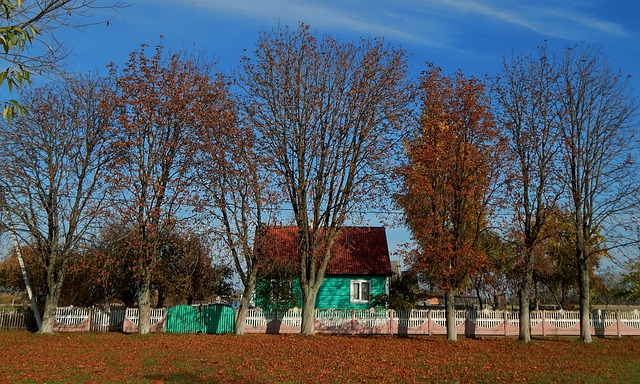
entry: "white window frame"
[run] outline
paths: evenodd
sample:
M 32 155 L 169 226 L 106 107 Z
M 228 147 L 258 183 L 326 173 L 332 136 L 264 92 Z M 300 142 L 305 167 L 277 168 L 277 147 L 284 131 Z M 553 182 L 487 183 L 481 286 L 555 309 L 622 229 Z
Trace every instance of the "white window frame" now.
M 353 303 L 369 303 L 371 299 L 371 280 L 351 280 L 350 285 L 350 301 Z M 363 300 L 363 285 L 365 285 L 368 287 L 367 292 L 367 298 Z

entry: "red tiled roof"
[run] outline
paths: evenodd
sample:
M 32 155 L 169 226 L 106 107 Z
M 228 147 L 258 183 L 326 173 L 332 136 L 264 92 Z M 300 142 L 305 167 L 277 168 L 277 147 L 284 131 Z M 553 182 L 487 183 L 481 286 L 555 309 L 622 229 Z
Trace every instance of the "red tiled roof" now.
M 332 255 L 326 270 L 326 275 L 392 275 L 385 229 L 384 227 L 342 227 L 332 249 Z M 298 245 L 298 228 L 293 226 L 268 227 L 264 244 L 264 256 L 266 260 L 271 260 L 290 268 L 297 269 L 299 252 Z

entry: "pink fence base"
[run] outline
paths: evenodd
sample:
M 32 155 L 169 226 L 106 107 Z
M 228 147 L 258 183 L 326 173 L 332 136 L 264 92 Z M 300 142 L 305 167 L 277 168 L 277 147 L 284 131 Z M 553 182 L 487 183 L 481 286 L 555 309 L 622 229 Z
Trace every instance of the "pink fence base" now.
M 90 331 L 91 322 L 89 317 L 88 319 L 84 320 L 79 323 L 72 325 L 63 324 L 57 321 L 54 322 L 53 328 L 55 332 L 86 332 Z
M 634 328 L 629 327 L 623 323 L 619 322 L 616 325 L 616 336 L 640 336 L 640 329 Z M 600 335 L 597 329 L 595 332 L 591 332 L 596 335 Z M 603 335 L 607 336 L 607 333 Z
M 91 327 L 92 308 L 60 307 L 62 308 L 56 308 L 56 314 L 53 327 L 54 331 L 59 332 L 89 332 Z
M 350 320 L 339 326 L 328 327 L 319 321 L 315 321 L 315 334 L 370 335 L 446 335 L 446 328 L 432 321 L 428 321 L 417 327 L 406 327 L 393 320 L 389 320 L 385 324 L 375 327 L 367 327 L 354 320 Z M 519 328 L 508 322 L 489 328 L 479 327 L 471 321 L 465 321 L 465 323 L 456 327 L 457 334 L 469 337 L 494 336 L 519 336 Z M 564 336 L 580 336 L 580 331 L 579 323 L 567 328 L 562 328 L 543 322 L 531 328 L 531 335 L 543 337 Z M 605 337 L 640 336 L 640 330 L 631 328 L 619 322 L 605 328 L 597 328 L 591 327 L 592 336 Z M 256 327 L 245 325 L 245 333 L 282 334 L 300 333 L 300 328 L 287 326 L 279 320 L 271 320 L 266 326 Z
M 286 324 L 280 319 L 273 319 L 267 322 L 266 325 L 259 326 L 255 326 L 245 325 L 245 333 L 264 334 L 287 334 L 300 333 L 300 327 L 296 327 L 290 326 Z
M 130 319 L 125 319 L 122 328 L 122 332 L 127 333 L 137 333 L 139 329 L 138 324 L 134 322 Z M 150 325 L 150 332 L 164 332 L 164 326 L 165 322 L 163 318 L 162 320 Z
M 166 310 L 163 308 L 159 308 L 157 309 L 151 309 L 150 316 L 150 332 L 164 332 L 164 327 L 166 319 Z M 123 326 L 122 328 L 124 333 L 137 333 L 139 329 L 138 324 L 138 308 L 127 308 L 123 322 Z
M 352 316 L 345 316 L 345 311 L 336 311 L 335 316 L 326 311 L 317 311 L 314 331 L 318 334 L 379 335 L 446 335 L 446 329 L 442 313 L 423 311 L 417 315 L 409 313 L 405 316 L 398 312 L 390 310 L 385 312 L 363 311 L 352 311 Z M 457 324 L 456 328 L 457 334 L 469 337 L 494 336 L 517 336 L 519 332 L 517 313 L 482 311 L 475 312 L 459 311 L 456 320 Z M 580 330 L 578 312 L 532 312 L 531 327 L 531 335 L 536 337 L 557 336 L 580 336 Z M 594 315 L 590 322 L 598 326 L 591 326 L 591 335 L 601 337 L 640 336 L 640 314 L 636 312 L 626 313 L 626 320 L 621 318 L 621 312 Z M 249 313 L 245 327 L 245 333 L 300 333 L 300 327 L 286 325 L 284 322 L 295 323 L 298 312 L 273 319 L 270 314 L 264 315 L 259 309 Z
M 502 336 L 515 336 L 519 335 L 519 328 L 515 326 L 511 323 L 509 321 L 505 321 L 498 325 L 488 328 L 478 326 L 474 323 L 470 321 L 465 321 L 465 330 L 464 334 L 470 337 L 491 336 L 499 335 Z
M 321 334 L 372 335 L 446 335 L 445 314 L 443 310 L 414 310 L 400 311 L 375 309 L 377 310 L 317 310 L 315 314 L 315 332 Z M 138 312 L 137 308 L 118 309 L 80 308 L 69 307 L 57 309 L 54 330 L 58 332 L 119 331 L 130 333 L 138 332 Z M 494 336 L 517 336 L 519 332 L 518 312 L 496 311 L 456 311 L 456 332 L 467 337 Z M 301 318 L 301 311 L 296 308 L 271 312 L 258 309 L 250 309 L 245 322 L 245 333 L 287 334 L 300 332 Z M 566 311 L 531 312 L 531 335 L 535 337 L 560 336 L 580 336 L 579 313 Z M 640 312 L 598 312 L 591 313 L 591 335 L 599 337 L 640 336 Z M 164 332 L 166 321 L 166 311 L 162 309 L 152 309 L 150 324 L 150 332 Z

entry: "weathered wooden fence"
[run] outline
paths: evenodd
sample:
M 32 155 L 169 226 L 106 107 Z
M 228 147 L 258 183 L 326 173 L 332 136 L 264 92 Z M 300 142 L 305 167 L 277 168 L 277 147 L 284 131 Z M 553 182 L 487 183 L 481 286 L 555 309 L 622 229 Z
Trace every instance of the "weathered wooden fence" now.
M 317 333 L 340 334 L 417 335 L 439 335 L 446 334 L 445 310 L 405 310 L 399 311 L 378 309 L 364 310 L 331 310 L 315 310 L 315 328 Z M 236 314 L 231 308 L 220 305 L 203 306 L 178 306 L 166 309 L 152 309 L 150 323 L 152 332 L 195 333 L 232 333 Z M 61 332 L 105 332 L 114 331 L 133 333 L 138 331 L 138 308 L 92 308 L 64 307 L 57 309 L 54 330 Z M 458 333 L 469 337 L 484 336 L 518 336 L 519 319 L 517 312 L 503 311 L 467 311 L 456 312 L 456 328 Z M 245 333 L 299 333 L 301 325 L 301 310 L 297 308 L 282 310 L 264 310 L 257 308 L 248 311 Z M 640 336 L 640 311 L 594 311 L 590 318 L 592 336 Z M 530 315 L 531 336 L 579 336 L 579 313 L 575 311 L 533 311 Z M 0 329 L 27 329 L 29 320 L 20 312 L 0 313 Z
M 217 304 L 194 306 L 181 305 L 168 308 L 152 309 L 150 320 L 151 332 L 200 333 L 230 333 L 234 331 L 235 311 L 228 307 Z M 139 316 L 138 308 L 96 307 L 60 307 L 56 309 L 54 330 L 58 332 L 115 332 L 134 333 L 138 332 Z M 32 315 L 24 312 L 6 312 L 0 311 L 0 329 L 28 329 Z
M 35 319 L 30 311 L 22 310 L 14 310 L 10 311 L 0 311 L 0 330 L 5 329 L 27 330 L 36 327 L 35 323 Z
M 94 307 L 90 308 L 82 307 L 59 307 L 56 311 L 56 317 L 54 325 L 54 330 L 60 332 L 86 332 L 91 331 L 98 332 L 119 331 L 127 333 L 134 333 L 138 331 L 138 308 L 102 308 Z M 150 318 L 151 332 L 160 332 L 164 331 L 165 311 L 164 307 L 157 309 L 152 309 Z

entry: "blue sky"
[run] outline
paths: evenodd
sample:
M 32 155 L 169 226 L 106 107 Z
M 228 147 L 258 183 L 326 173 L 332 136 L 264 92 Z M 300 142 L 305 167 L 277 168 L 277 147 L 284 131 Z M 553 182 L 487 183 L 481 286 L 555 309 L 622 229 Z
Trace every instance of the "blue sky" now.
M 104 71 L 109 61 L 123 66 L 130 52 L 145 44 L 156 45 L 163 34 L 165 47 L 173 50 L 192 49 L 201 50 L 217 60 L 219 70 L 229 74 L 237 67 L 243 52 L 253 52 L 259 31 L 273 28 L 280 24 L 294 26 L 302 20 L 319 32 L 328 33 L 345 41 L 366 37 L 382 36 L 392 45 L 405 49 L 410 55 L 410 71 L 416 76 L 426 68 L 426 62 L 433 62 L 449 74 L 460 68 L 465 74 L 479 77 L 499 71 L 503 55 L 533 53 L 538 45 L 547 43 L 551 52 L 560 53 L 565 46 L 583 43 L 602 50 L 613 67 L 633 76 L 631 83 L 637 97 L 640 93 L 640 0 L 399 0 L 395 1 L 359 0 L 323 1 L 276 0 L 129 0 L 130 6 L 115 13 L 111 11 L 99 11 L 92 20 L 110 19 L 109 23 L 102 23 L 78 30 L 61 30 L 57 36 L 74 51 L 67 59 L 66 70 L 84 72 L 92 70 Z M 391 247 L 409 240 L 405 230 L 390 230 L 389 240 Z
M 417 0 L 377 1 L 343 0 L 339 1 L 265 0 L 132 0 L 130 6 L 120 10 L 119 16 L 107 10 L 99 13 L 93 19 L 111 18 L 109 24 L 104 23 L 79 30 L 60 31 L 60 38 L 75 50 L 67 61 L 67 69 L 82 71 L 104 68 L 110 61 L 121 64 L 126 61 L 128 53 L 145 43 L 155 45 L 162 34 L 169 49 L 201 49 L 218 60 L 221 71 L 230 71 L 236 67 L 244 50 L 251 52 L 255 46 L 259 31 L 276 27 L 278 23 L 295 26 L 299 21 L 304 21 L 320 32 L 326 32 L 345 40 L 352 40 L 362 36 L 383 36 L 390 43 L 411 53 L 411 68 L 416 74 L 426 68 L 425 63 L 431 61 L 450 73 L 459 68 L 469 75 L 481 76 L 499 69 L 501 58 L 513 52 L 527 54 L 546 41 L 553 50 L 559 52 L 567 45 L 584 42 L 603 50 L 614 66 L 636 76 L 640 68 L 640 2 L 633 0 Z

